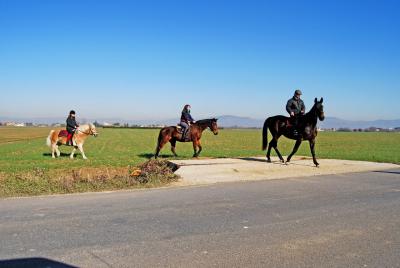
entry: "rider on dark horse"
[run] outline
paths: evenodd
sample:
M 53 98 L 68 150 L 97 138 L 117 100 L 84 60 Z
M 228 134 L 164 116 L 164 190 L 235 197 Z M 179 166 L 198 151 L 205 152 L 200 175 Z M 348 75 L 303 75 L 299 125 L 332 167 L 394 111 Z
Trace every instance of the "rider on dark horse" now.
M 181 114 L 180 125 L 183 129 L 182 130 L 182 141 L 184 141 L 189 130 L 190 126 L 190 124 L 195 123 L 195 121 L 192 117 L 190 113 L 191 106 L 188 104 L 186 104 L 183 109 Z
M 68 117 L 66 121 L 66 129 L 68 133 L 67 140 L 67 146 L 68 144 L 72 146 L 73 144 L 73 136 L 79 126 L 76 121 L 75 115 L 75 111 L 73 110 L 71 110 Z
M 290 114 L 290 123 L 292 124 L 294 137 L 295 136 L 299 136 L 299 130 L 298 132 L 299 124 L 299 117 L 301 117 L 305 112 L 305 106 L 303 100 L 302 101 L 300 97 L 301 97 L 302 93 L 299 89 L 297 89 L 294 94 L 292 98 L 288 100 L 286 107 L 287 112 Z

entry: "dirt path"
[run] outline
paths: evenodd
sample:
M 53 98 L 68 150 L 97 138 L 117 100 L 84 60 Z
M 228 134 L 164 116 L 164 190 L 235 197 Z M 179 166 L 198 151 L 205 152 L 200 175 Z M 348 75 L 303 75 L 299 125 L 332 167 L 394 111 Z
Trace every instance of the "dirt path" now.
M 315 176 L 319 175 L 338 174 L 356 172 L 375 171 L 399 168 L 400 166 L 394 164 L 359 161 L 324 159 L 319 159 L 320 167 L 316 168 L 313 164 L 312 159 L 304 157 L 297 157 L 293 158 L 290 164 L 286 165 L 276 161 L 279 159 L 273 159 L 273 163 L 267 163 L 264 157 L 253 157 L 251 158 L 239 158 L 235 159 L 231 158 L 215 159 L 183 160 L 178 160 L 172 161 L 181 167 L 175 172 L 183 178 L 176 185 L 192 185 L 209 184 L 223 182 L 244 181 L 263 180 Z

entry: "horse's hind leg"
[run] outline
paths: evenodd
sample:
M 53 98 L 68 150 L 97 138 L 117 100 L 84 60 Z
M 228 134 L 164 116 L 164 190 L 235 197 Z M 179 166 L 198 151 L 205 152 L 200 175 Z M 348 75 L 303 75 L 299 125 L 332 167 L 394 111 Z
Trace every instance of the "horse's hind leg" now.
M 170 140 L 171 146 L 171 150 L 174 156 L 177 157 L 176 150 L 175 151 L 176 145 L 176 139 L 172 139 Z
M 302 142 L 301 140 L 297 140 L 293 149 L 292 153 L 288 156 L 287 161 L 287 162 L 291 162 L 290 161 L 292 157 L 297 151 Z
M 271 150 L 271 148 L 275 148 L 273 149 L 275 150 L 277 154 L 280 159 L 281 162 L 284 162 L 284 160 L 282 156 L 277 148 L 277 139 L 273 138 L 270 142 L 268 146 L 267 157 L 266 155 L 267 159 L 267 162 L 271 162 L 270 156 Z
M 197 153 L 198 157 L 199 156 L 202 150 L 202 148 L 200 140 L 198 140 L 197 145 L 199 149 L 199 151 Z
M 194 152 L 193 157 L 198 157 L 197 146 L 198 148 L 197 143 L 197 141 L 193 140 L 193 146 Z
M 55 145 L 55 149 L 56 151 L 57 157 L 60 157 L 61 151 L 60 153 L 59 146 L 57 145 Z
M 57 146 L 54 142 L 52 145 L 51 143 L 52 157 L 53 158 L 55 158 L 56 146 Z
M 169 138 L 165 138 L 165 136 L 160 142 L 157 147 L 156 149 L 155 158 L 156 160 L 158 157 L 160 152 L 163 147 L 169 140 Z
M 285 162 L 282 156 L 277 147 L 277 141 L 279 140 L 274 138 L 270 143 L 270 146 L 272 142 L 272 146 L 277 154 L 281 162 L 283 163 Z
M 267 160 L 267 162 L 271 163 L 269 162 L 271 162 L 270 155 L 272 146 L 271 141 L 268 146 L 267 155 L 266 154 Z

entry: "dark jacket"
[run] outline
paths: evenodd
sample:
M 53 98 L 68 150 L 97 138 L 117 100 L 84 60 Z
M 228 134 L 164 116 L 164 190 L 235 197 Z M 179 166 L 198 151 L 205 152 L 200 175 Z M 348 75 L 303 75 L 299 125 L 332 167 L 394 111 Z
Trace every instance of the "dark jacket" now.
M 298 115 L 302 113 L 302 111 L 305 111 L 305 107 L 304 103 L 301 99 L 297 100 L 296 100 L 294 96 L 293 98 L 289 99 L 286 106 L 286 109 L 289 114 L 292 112 L 296 115 Z
M 73 118 L 70 116 L 69 116 L 66 121 L 66 128 L 69 133 L 71 133 L 75 132 L 76 128 L 80 126 L 76 123 L 76 122 L 75 118 Z
M 182 112 L 181 117 L 181 121 L 188 123 L 192 123 L 194 120 L 191 115 L 190 113 L 191 112 L 186 109 L 185 108 Z

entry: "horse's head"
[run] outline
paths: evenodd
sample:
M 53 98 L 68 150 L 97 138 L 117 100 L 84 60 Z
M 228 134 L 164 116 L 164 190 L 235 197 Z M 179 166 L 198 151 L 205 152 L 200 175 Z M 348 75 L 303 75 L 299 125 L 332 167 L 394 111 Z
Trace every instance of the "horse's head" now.
M 94 124 L 89 124 L 89 131 L 88 131 L 90 135 L 94 135 L 92 136 L 97 137 L 98 133 Z
M 210 124 L 209 127 L 211 131 L 212 131 L 214 135 L 218 135 L 218 129 L 217 120 L 219 119 L 214 118 L 210 120 Z
M 318 117 L 320 121 L 323 121 L 325 119 L 323 107 L 323 98 L 322 98 L 318 101 L 317 97 L 316 99 L 315 97 L 314 104 L 315 110 Z

